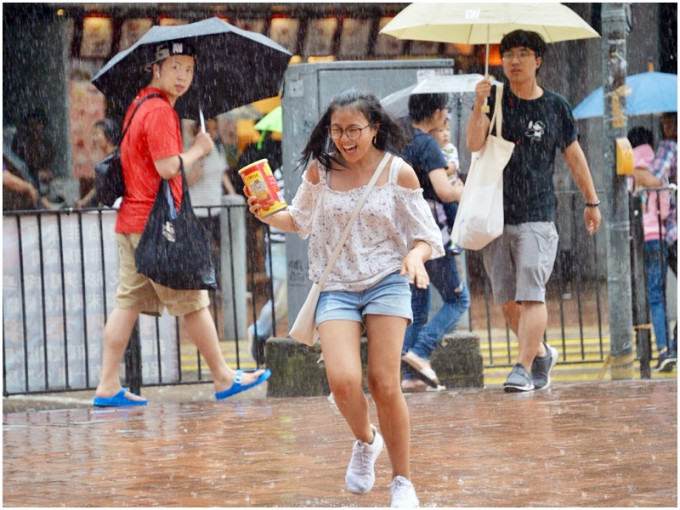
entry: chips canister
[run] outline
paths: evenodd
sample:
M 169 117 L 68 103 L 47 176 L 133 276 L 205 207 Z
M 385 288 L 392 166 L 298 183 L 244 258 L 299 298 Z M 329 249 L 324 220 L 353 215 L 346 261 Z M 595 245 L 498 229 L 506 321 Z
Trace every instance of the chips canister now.
M 260 198 L 265 198 L 270 197 L 275 203 L 269 208 L 261 210 L 260 217 L 265 217 L 286 208 L 287 205 L 281 194 L 281 191 L 272 172 L 267 159 L 261 159 L 246 166 L 238 171 L 245 185 L 251 194 Z

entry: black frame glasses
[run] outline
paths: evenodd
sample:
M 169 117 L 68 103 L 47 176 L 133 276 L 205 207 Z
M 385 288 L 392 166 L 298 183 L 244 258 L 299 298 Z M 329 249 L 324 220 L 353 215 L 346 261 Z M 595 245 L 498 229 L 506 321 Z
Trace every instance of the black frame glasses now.
M 359 139 L 363 130 L 373 125 L 370 123 L 363 127 L 354 126 L 350 126 L 344 129 L 337 126 L 328 126 L 328 132 L 332 139 L 337 140 L 342 138 L 343 134 L 345 134 L 349 140 L 355 140 Z

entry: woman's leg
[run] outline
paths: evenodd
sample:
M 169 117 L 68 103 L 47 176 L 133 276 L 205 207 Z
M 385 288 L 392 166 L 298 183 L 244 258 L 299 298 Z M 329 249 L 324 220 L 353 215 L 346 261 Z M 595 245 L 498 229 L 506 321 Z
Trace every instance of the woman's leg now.
M 401 342 L 407 325 L 407 319 L 402 317 L 379 315 L 366 315 L 366 326 L 368 341 L 368 385 L 377 408 L 381 432 L 387 447 L 393 470 L 392 477 L 399 476 L 410 478 L 409 464 L 410 448 L 410 426 L 408 409 L 400 385 Z
M 329 320 L 321 323 L 318 327 L 326 372 L 330 388 L 337 406 L 356 438 L 366 443 L 370 443 L 373 439 L 373 433 L 370 422 L 368 402 L 362 388 L 362 366 L 360 354 L 360 343 L 362 328 L 362 324 L 349 320 Z M 403 339 L 403 333 L 398 342 Z
M 667 325 L 666 318 L 664 291 L 664 283 L 666 267 L 665 262 L 666 258 L 665 247 L 665 243 L 657 240 L 645 241 L 646 268 L 648 299 L 656 343 L 659 354 L 666 352 L 668 345 Z
M 422 331 L 428 321 L 431 305 L 431 285 L 424 289 L 418 289 L 415 285 L 411 285 L 411 294 L 412 292 L 411 304 L 413 316 L 413 321 L 411 325 L 407 327 L 404 337 L 402 349 L 402 355 L 410 350 L 415 346 Z M 406 380 L 415 380 L 415 378 L 408 370 L 404 369 L 402 377 Z

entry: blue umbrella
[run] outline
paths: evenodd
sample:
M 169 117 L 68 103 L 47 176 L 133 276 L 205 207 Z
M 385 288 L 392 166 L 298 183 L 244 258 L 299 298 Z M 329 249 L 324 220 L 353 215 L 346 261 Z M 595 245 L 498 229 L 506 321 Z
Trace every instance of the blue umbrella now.
M 677 112 L 677 75 L 651 71 L 632 75 L 626 77 L 626 88 L 631 92 L 626 96 L 626 109 L 628 115 L 639 115 L 666 112 Z M 602 116 L 604 109 L 603 87 L 599 87 L 589 95 L 573 109 L 573 115 L 577 118 L 582 119 Z

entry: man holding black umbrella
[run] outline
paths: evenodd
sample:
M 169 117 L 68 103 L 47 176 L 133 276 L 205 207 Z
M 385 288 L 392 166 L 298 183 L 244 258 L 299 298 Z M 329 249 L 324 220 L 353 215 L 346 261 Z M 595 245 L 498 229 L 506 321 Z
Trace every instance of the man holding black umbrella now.
M 115 307 L 108 319 L 104 332 L 104 345 L 101 377 L 94 400 L 94 406 L 119 407 L 145 405 L 146 400 L 122 388 L 119 381 L 118 368 L 139 313 L 160 315 L 166 307 L 171 315 L 184 315 L 188 334 L 208 364 L 212 375 L 218 400 L 237 394 L 265 381 L 270 377 L 270 370 L 249 373 L 231 370 L 225 362 L 220 349 L 217 332 L 208 308 L 209 300 L 207 290 L 175 290 L 158 284 L 136 271 L 134 255 L 158 191 L 161 179 L 168 179 L 176 206 L 181 203 L 182 183 L 180 172 L 180 158 L 186 168 L 212 151 L 213 143 L 209 135 L 200 132 L 195 138 L 192 147 L 183 152 L 179 118 L 174 108 L 176 101 L 188 91 L 192 84 L 196 63 L 192 46 L 182 39 L 156 44 L 153 60 L 144 67 L 150 73 L 148 86 L 142 89 L 129 107 L 124 125 L 131 124 L 121 146 L 123 174 L 126 190 L 118 214 L 115 230 L 119 248 L 119 268 L 120 278 Z

